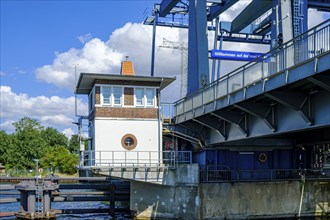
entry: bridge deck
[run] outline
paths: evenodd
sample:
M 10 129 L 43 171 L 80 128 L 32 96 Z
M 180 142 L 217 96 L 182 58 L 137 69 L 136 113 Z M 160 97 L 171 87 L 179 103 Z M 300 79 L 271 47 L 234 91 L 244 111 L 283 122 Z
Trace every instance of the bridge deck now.
M 281 134 L 300 130 L 313 129 L 330 126 L 330 76 L 329 72 L 330 66 L 330 19 L 320 25 L 276 49 L 232 72 L 202 89 L 180 100 L 174 104 L 174 120 L 176 124 L 186 128 L 196 134 L 209 143 L 213 144 L 253 137 L 270 136 L 274 134 Z

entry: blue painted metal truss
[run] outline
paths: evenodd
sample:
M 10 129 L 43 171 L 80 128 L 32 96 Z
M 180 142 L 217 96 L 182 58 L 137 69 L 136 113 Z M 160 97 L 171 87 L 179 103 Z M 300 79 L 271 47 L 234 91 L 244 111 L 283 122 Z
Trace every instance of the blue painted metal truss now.
M 223 41 L 241 42 L 267 44 L 270 44 L 269 36 L 267 36 L 270 31 L 272 13 L 271 15 L 272 0 L 266 0 L 264 1 L 252 1 L 231 23 L 231 30 L 225 29 L 226 34 L 223 34 Z M 189 28 L 188 18 L 189 19 L 188 1 L 170 0 L 164 0 L 159 4 L 155 4 L 153 12 L 158 14 L 158 18 L 155 25 L 159 26 L 181 28 Z M 213 2 L 207 6 L 207 20 L 212 21 L 221 14 L 239 1 L 237 0 L 223 0 L 218 2 L 210 1 Z M 330 4 L 328 1 L 320 0 L 307 0 L 307 7 L 316 9 L 320 11 L 330 11 Z M 144 25 L 154 25 L 155 14 L 151 17 L 147 17 L 144 21 Z M 208 26 L 208 30 L 215 30 L 216 26 Z M 222 33 L 219 33 L 219 39 Z M 248 26 L 249 31 L 246 30 Z

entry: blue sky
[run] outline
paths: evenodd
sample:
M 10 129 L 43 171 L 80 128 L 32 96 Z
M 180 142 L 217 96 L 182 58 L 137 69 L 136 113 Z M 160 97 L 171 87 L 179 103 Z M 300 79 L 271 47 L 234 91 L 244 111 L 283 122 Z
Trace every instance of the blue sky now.
M 72 47 L 77 48 L 82 47 L 82 43 L 76 37 L 90 33 L 93 37 L 97 37 L 103 40 L 107 40 L 112 31 L 123 26 L 127 21 L 139 23 L 143 21 L 143 13 L 147 7 L 152 8 L 153 1 L 64 1 L 17 1 L 1 0 L 1 71 L 6 72 L 6 77 L 1 77 L 1 84 L 10 86 L 17 92 L 28 92 L 31 96 L 44 95 L 47 91 L 61 96 L 67 95 L 66 91 L 57 88 L 37 81 L 34 76 L 35 69 L 48 63 L 51 63 L 54 58 L 55 51 L 62 52 L 66 51 Z M 31 84 L 36 85 L 31 89 Z
M 120 0 L 88 1 L 42 0 L 34 1 L 0 0 L 0 89 L 0 130 L 4 130 L 9 133 L 13 131 L 12 123 L 25 116 L 37 119 L 45 126 L 51 126 L 69 135 L 76 132 L 76 126 L 72 125 L 72 121 L 76 121 L 74 114 L 74 101 L 73 90 L 75 82 L 74 69 L 73 64 L 79 64 L 77 73 L 86 72 L 119 74 L 120 63 L 127 54 L 135 65 L 136 75 L 150 75 L 150 63 L 152 32 L 152 27 L 142 24 L 146 11 L 149 16 L 154 4 L 161 0 Z M 156 48 L 155 76 L 177 76 L 177 81 L 164 91 L 162 98 L 166 101 L 174 101 L 179 98 L 180 90 L 180 52 L 170 49 Z M 187 41 L 187 31 L 171 28 L 157 28 L 156 45 L 160 45 L 164 38 L 174 41 Z M 230 20 L 250 1 L 240 1 L 222 15 L 221 20 Z M 270 48 L 245 44 L 235 44 L 237 50 L 265 52 Z M 311 27 L 328 18 L 329 14 L 313 11 L 310 21 Z M 85 97 L 79 97 L 78 104 L 78 109 L 82 115 L 87 108 Z M 223 72 L 227 72 L 241 64 L 227 63 Z M 224 43 L 224 49 L 234 48 L 231 43 Z M 211 32 L 208 39 L 213 39 Z
M 146 9 L 149 13 L 155 1 L 124 1 L 120 0 L 102 1 L 31 1 L 1 0 L 0 27 L 1 54 L 0 67 L 1 86 L 6 87 L 6 91 L 1 93 L 1 114 L 0 129 L 10 132 L 13 131 L 12 122 L 24 116 L 29 116 L 37 119 L 47 126 L 53 126 L 63 131 L 67 127 L 75 129 L 69 123 L 68 118 L 75 119 L 72 113 L 72 106 L 67 110 L 71 112 L 72 117 L 66 117 L 65 125 L 49 120 L 48 112 L 56 111 L 49 106 L 41 113 L 42 109 L 36 110 L 37 106 L 25 107 L 45 101 L 48 105 L 56 105 L 59 101 L 63 108 L 72 101 L 73 89 L 36 77 L 36 70 L 46 65 L 51 65 L 58 55 L 65 53 L 72 49 L 82 49 L 87 41 L 96 38 L 101 42 L 106 42 L 114 30 L 122 27 L 129 22 L 141 24 L 145 15 Z M 71 66 L 67 67 L 67 71 L 73 73 L 75 68 L 72 64 L 80 62 L 72 62 Z M 18 102 L 14 106 L 11 100 Z M 38 116 L 44 116 L 43 120 Z M 20 110 L 14 109 L 22 107 Z M 62 116 L 67 114 L 62 112 Z M 9 96 L 13 97 L 10 101 Z

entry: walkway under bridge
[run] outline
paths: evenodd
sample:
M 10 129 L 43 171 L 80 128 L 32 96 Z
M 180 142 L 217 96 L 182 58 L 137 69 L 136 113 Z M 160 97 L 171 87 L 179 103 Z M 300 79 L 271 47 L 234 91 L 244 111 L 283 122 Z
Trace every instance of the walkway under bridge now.
M 240 140 L 245 140 L 249 138 L 276 137 L 288 135 L 298 135 L 302 141 L 311 142 L 313 138 L 320 142 L 320 136 L 328 140 L 330 132 L 330 19 L 318 26 L 277 48 L 267 53 L 263 56 L 239 68 L 200 90 L 178 101 L 174 105 L 173 121 L 177 128 L 181 129 L 203 141 L 207 145 L 211 145 Z M 304 132 L 309 132 L 307 138 Z

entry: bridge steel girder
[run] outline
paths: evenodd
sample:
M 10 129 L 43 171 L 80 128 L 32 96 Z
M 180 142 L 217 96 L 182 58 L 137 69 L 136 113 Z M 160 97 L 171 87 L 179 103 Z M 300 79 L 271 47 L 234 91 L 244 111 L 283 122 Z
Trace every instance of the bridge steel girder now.
M 205 132 L 205 128 L 210 129 L 204 126 L 201 126 L 200 123 L 196 122 L 191 120 L 184 123 L 178 125 L 187 130 L 192 134 L 190 135 L 195 137 L 196 139 L 198 135 L 199 137 L 198 139 L 205 143 L 206 137 L 206 136 L 203 131 L 204 130 Z
M 161 4 L 160 2 L 160 7 L 159 14 L 161 17 L 165 17 L 180 1 L 181 0 L 162 0 Z
M 247 119 L 246 114 L 242 114 L 238 112 L 232 111 L 221 110 L 217 110 L 217 111 L 210 113 L 210 115 L 221 119 L 229 123 L 234 125 L 246 136 L 248 136 L 247 128 L 247 124 L 246 119 Z
M 328 75 L 324 75 L 320 76 L 308 77 L 307 80 L 318 86 L 327 91 L 330 92 L 330 76 Z
M 250 102 L 241 102 L 243 103 L 235 104 L 233 106 L 249 114 L 258 118 L 262 119 L 269 128 L 270 128 L 274 133 L 276 129 L 275 125 L 274 106 L 269 104 L 264 103 Z
M 330 9 L 330 3 L 327 3 L 323 0 L 308 0 L 308 8 L 314 8 L 320 11 L 328 11 L 329 13 Z
M 271 44 L 271 40 L 269 39 L 261 38 L 263 39 L 257 39 L 252 37 L 252 34 L 251 37 L 247 34 L 243 33 L 244 34 L 240 34 L 240 36 L 234 36 L 231 34 L 227 36 L 218 36 L 218 40 L 220 40 L 222 38 L 223 41 L 233 42 L 248 43 L 259 44 L 263 44 L 267 45 Z M 245 36 L 246 37 L 241 37 L 241 36 Z
M 207 15 L 207 19 L 208 21 L 212 21 L 214 19 L 222 13 L 224 12 L 237 2 L 239 1 L 237 0 L 224 0 L 219 4 L 217 4 L 210 6 L 209 10 L 209 14 Z
M 273 91 L 271 92 L 264 93 L 264 97 L 265 96 L 289 108 L 290 108 L 299 113 L 306 123 L 311 126 L 313 123 L 310 106 L 308 106 L 307 111 L 303 109 L 306 104 L 310 104 L 310 95 L 305 93 L 300 92 L 286 91 Z
M 238 33 L 250 24 L 255 20 L 268 11 L 272 6 L 272 1 L 270 0 L 265 0 L 263 1 L 252 1 L 236 18 L 232 21 L 231 32 L 234 33 Z
M 252 33 L 254 34 L 263 35 L 264 35 L 270 32 L 271 30 L 271 25 L 272 23 L 270 18 L 272 15 L 270 14 L 269 16 L 264 19 L 264 20 L 260 22 L 257 28 L 253 29 Z
M 206 0 L 189 0 L 189 18 L 188 41 L 188 84 L 187 93 L 190 94 L 202 88 L 209 83 L 209 71 L 208 48 L 208 44 L 206 30 L 207 26 L 206 5 Z
M 209 139 L 208 145 L 215 145 L 227 143 L 233 143 L 250 139 L 254 139 L 274 137 L 292 137 L 292 134 L 300 138 L 299 134 L 310 131 L 317 134 L 326 130 L 330 130 L 330 93 L 329 89 L 330 81 L 330 51 L 292 68 L 269 76 L 261 81 L 227 95 L 220 97 L 215 100 L 216 104 L 206 104 L 194 109 L 175 116 L 175 124 L 179 126 L 195 118 L 203 122 L 208 122 L 211 120 L 204 120 L 204 117 L 223 119 L 217 115 L 211 115 L 220 111 L 226 111 L 237 115 L 236 121 L 228 117 L 224 124 L 224 132 L 226 139 L 222 138 L 213 130 L 194 122 L 194 126 L 204 127 L 203 135 Z M 248 133 L 247 137 L 241 132 L 245 127 L 239 119 L 240 111 L 245 112 L 246 130 Z M 266 105 L 270 105 L 273 109 L 267 112 Z M 262 118 L 266 114 L 269 125 Z M 239 127 L 237 122 L 241 122 L 241 127 Z M 254 107 L 251 103 L 257 103 Z M 271 129 L 272 125 L 276 130 Z M 316 142 L 317 138 L 312 140 Z M 210 122 L 208 125 L 213 126 Z M 214 123 L 218 122 L 214 119 Z M 327 137 L 326 141 L 330 141 Z
M 226 136 L 225 131 L 226 131 L 225 126 L 225 121 L 218 118 L 202 117 L 198 117 L 200 118 L 191 119 L 194 121 L 204 126 L 209 128 L 219 134 L 222 138 L 226 140 Z

